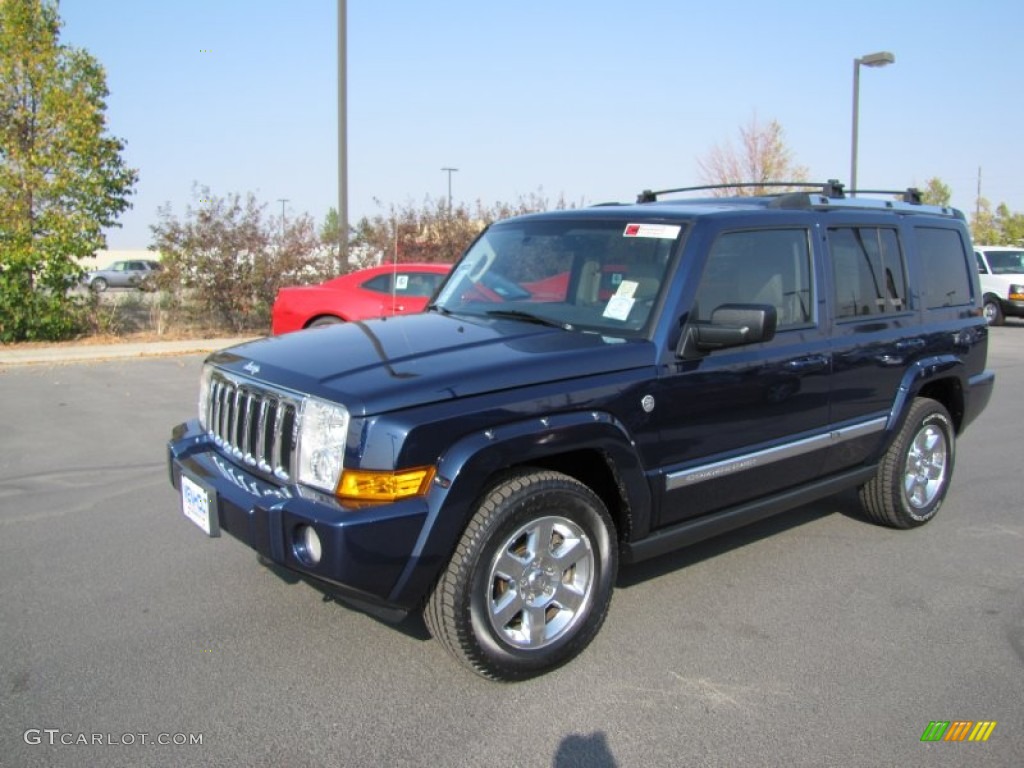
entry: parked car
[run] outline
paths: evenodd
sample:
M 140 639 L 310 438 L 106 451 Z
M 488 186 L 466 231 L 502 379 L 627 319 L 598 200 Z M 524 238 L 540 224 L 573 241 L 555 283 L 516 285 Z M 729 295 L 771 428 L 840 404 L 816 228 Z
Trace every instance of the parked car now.
M 956 209 L 921 204 L 914 189 L 899 201 L 845 196 L 838 181 L 811 191 L 772 196 L 681 200 L 646 191 L 636 203 L 537 213 L 494 223 L 468 249 L 424 312 L 256 341 L 210 355 L 201 372 L 197 417 L 175 427 L 168 447 L 170 476 L 185 517 L 210 537 L 225 531 L 256 551 L 263 560 L 388 619 L 420 611 L 431 634 L 460 663 L 489 679 L 522 680 L 567 663 L 594 639 L 609 609 L 619 564 L 651 558 L 842 491 L 857 489 L 865 518 L 894 528 L 914 529 L 936 518 L 952 482 L 957 440 L 987 406 L 996 376 L 985 367 L 989 337 L 966 219 Z M 223 576 L 212 578 L 209 589 L 242 591 L 247 585 Z M 907 538 L 901 545 L 930 547 L 929 539 Z
M 1024 317 L 1024 247 L 990 246 L 975 245 L 975 253 L 983 297 L 985 316 L 990 325 L 1003 325 L 1006 316 Z
M 128 260 L 115 262 L 105 269 L 86 272 L 82 282 L 88 287 L 98 292 L 103 292 L 109 287 L 139 288 L 143 289 L 149 287 L 151 280 L 162 268 L 159 262 L 154 260 Z
M 272 333 L 276 335 L 313 327 L 319 327 L 350 321 L 421 312 L 451 268 L 450 264 L 426 263 L 408 263 L 383 265 L 353 272 L 313 286 L 298 286 L 282 288 L 278 293 L 272 309 Z

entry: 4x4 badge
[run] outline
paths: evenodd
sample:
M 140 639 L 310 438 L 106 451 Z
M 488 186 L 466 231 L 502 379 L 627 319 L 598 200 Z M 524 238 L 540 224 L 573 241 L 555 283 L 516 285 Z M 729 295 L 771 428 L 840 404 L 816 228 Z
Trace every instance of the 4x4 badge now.
M 260 366 L 252 361 L 248 361 L 244 367 L 243 365 L 243 370 L 244 370 L 252 375 L 258 374 L 260 370 Z
M 655 406 L 655 400 L 653 396 L 649 395 L 645 395 L 641 401 L 641 405 L 643 409 L 647 414 L 653 411 Z

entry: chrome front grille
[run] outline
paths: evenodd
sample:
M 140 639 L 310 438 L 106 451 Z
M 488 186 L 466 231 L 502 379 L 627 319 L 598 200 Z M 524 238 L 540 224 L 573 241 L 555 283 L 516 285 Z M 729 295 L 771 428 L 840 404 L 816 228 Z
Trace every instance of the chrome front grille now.
M 236 461 L 283 481 L 290 481 L 294 475 L 293 466 L 297 433 L 296 428 L 300 401 L 294 397 L 215 370 L 210 383 L 206 419 L 209 433 L 220 447 Z

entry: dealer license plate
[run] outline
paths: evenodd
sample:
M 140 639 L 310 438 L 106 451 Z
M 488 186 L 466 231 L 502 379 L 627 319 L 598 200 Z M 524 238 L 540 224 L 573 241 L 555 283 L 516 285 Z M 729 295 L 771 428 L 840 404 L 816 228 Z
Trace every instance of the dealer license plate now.
M 219 536 L 219 527 L 214 506 L 211 502 L 211 494 L 198 484 L 182 473 L 181 478 L 181 488 L 182 508 L 185 516 L 199 527 L 209 536 Z

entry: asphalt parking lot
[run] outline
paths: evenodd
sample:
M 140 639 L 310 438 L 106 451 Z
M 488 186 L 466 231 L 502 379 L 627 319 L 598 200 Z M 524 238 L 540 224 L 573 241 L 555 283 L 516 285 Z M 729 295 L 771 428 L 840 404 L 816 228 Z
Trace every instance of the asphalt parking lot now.
M 454 664 L 414 618 L 395 628 L 329 600 L 306 584 L 285 582 L 257 563 L 255 554 L 230 537 L 209 540 L 181 514 L 178 498 L 168 483 L 164 447 L 172 426 L 194 413 L 201 354 L 0 367 L 0 765 L 265 766 L 1009 766 L 1024 763 L 1024 527 L 1021 512 L 1020 392 L 1024 391 L 1024 323 L 993 329 L 989 364 L 997 373 L 996 391 L 987 411 L 959 442 L 952 489 L 936 521 L 914 532 L 896 532 L 863 522 L 850 495 L 822 501 L 717 540 L 622 571 L 607 622 L 593 645 L 577 661 L 540 679 L 513 685 L 488 683 Z M 924 729 L 934 721 L 996 721 L 987 743 L 922 743 Z

